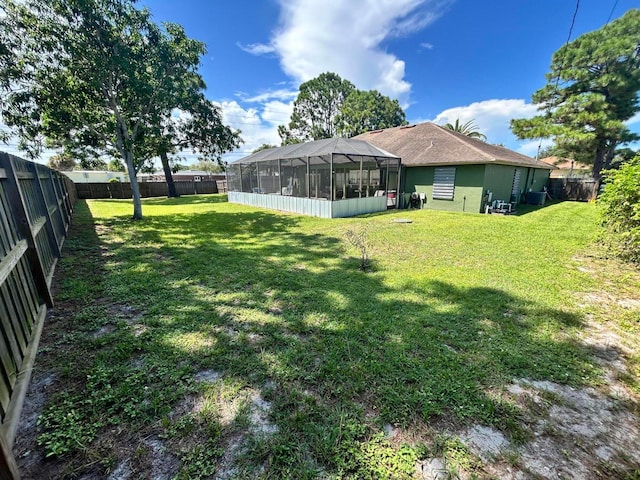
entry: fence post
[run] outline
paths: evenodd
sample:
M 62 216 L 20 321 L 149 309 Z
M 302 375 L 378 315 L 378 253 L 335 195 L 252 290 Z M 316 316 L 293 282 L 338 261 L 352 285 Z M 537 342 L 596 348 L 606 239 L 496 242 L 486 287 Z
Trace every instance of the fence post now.
M 42 259 L 38 251 L 26 210 L 24 197 L 20 187 L 16 172 L 11 156 L 3 152 L 0 152 L 0 165 L 4 164 L 6 171 L 8 184 L 7 193 L 10 203 L 14 208 L 16 227 L 21 236 L 26 240 L 28 245 L 27 256 L 38 292 L 41 296 L 48 306 L 53 306 L 53 298 L 48 283 L 47 276 Z
M 61 256 L 60 244 L 58 243 L 47 199 L 40 177 L 39 169 L 37 164 L 30 162 L 30 169 L 34 176 L 34 182 L 37 194 L 44 209 L 45 215 L 45 227 L 47 230 L 47 235 L 55 256 L 58 258 Z
M 56 180 L 58 183 L 60 193 L 62 202 L 64 206 L 66 219 L 65 226 L 65 231 L 67 231 L 69 226 L 71 222 L 70 221 L 73 209 L 71 198 L 70 188 L 65 175 L 58 173 L 56 176 Z
M 5 440 L 2 434 L 0 434 L 0 480 L 20 480 L 20 475 L 12 453 Z

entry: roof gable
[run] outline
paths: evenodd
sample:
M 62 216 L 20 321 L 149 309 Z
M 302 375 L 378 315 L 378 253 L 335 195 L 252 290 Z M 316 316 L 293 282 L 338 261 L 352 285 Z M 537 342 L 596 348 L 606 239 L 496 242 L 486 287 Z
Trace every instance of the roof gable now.
M 497 164 L 523 166 L 547 169 L 554 168 L 549 165 L 535 159 L 500 146 L 492 145 L 447 129 L 429 122 L 368 132 L 353 138 L 363 140 L 402 158 L 402 163 L 407 166 L 449 165 L 466 164 Z
M 592 166 L 581 162 L 572 160 L 573 159 L 554 156 L 543 158 L 541 161 L 550 165 L 557 169 L 564 170 L 568 170 L 572 169 L 577 170 L 587 170 L 591 172 Z

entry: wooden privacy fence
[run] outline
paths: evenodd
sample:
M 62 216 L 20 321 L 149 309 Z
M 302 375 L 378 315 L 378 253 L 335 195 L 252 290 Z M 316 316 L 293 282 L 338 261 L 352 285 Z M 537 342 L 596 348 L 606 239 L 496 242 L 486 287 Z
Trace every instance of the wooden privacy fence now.
M 76 183 L 75 185 L 79 199 L 103 199 L 107 198 L 120 199 L 131 199 L 132 195 L 130 183 L 124 182 L 110 182 L 106 183 Z M 189 181 L 174 182 L 178 195 L 210 194 L 219 192 L 217 181 L 203 181 L 199 182 Z M 166 182 L 140 182 L 139 185 L 141 197 L 145 198 L 150 197 L 159 197 L 168 195 L 168 187 Z
M 20 413 L 31 375 L 31 371 L 47 308 L 53 304 L 50 289 L 55 266 L 68 230 L 76 197 L 74 185 L 66 176 L 47 167 L 0 152 L 0 431 L 0 479 L 11 479 L 20 478 L 11 450 L 19 421 Z
M 552 198 L 559 200 L 584 201 L 588 201 L 595 200 L 598 194 L 599 182 L 592 178 L 551 178 L 549 181 L 549 192 Z

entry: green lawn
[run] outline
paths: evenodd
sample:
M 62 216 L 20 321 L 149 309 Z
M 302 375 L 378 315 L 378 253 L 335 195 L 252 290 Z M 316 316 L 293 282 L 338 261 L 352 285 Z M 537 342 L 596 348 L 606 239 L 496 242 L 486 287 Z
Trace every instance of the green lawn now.
M 579 339 L 585 317 L 580 294 L 597 289 L 594 276 L 578 268 L 576 256 L 585 256 L 596 233 L 594 205 L 574 203 L 556 204 L 518 216 L 489 216 L 426 211 L 404 211 L 350 219 L 325 220 L 254 209 L 227 203 L 222 195 L 144 201 L 145 220 L 131 223 L 129 201 L 95 201 L 77 204 L 74 229 L 58 268 L 57 304 L 63 315 L 47 325 L 38 363 L 58 372 L 60 390 L 50 397 L 40 424 L 39 441 L 49 456 L 61 458 L 69 472 L 112 471 L 127 455 L 145 457 L 139 439 L 156 435 L 179 461 L 179 478 L 206 477 L 221 469 L 231 445 L 239 446 L 235 474 L 249 478 L 406 478 L 413 473 L 416 460 L 432 454 L 444 455 L 455 466 L 481 476 L 482 468 L 463 446 L 441 436 L 444 430 L 477 423 L 499 429 L 514 442 L 524 442 L 530 435 L 521 409 L 503 391 L 515 379 L 547 380 L 576 386 L 600 384 L 601 372 Z M 358 254 L 345 239 L 346 230 L 367 231 L 373 271 L 360 272 Z M 391 439 L 383 434 L 391 426 L 404 433 Z M 637 378 L 631 374 L 626 382 L 637 390 Z M 397 218 L 411 219 L 414 223 L 393 223 Z

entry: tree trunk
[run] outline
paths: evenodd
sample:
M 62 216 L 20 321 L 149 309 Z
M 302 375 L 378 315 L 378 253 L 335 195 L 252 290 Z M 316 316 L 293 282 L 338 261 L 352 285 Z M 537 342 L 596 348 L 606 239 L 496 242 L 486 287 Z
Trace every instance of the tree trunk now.
M 173 178 L 172 177 L 172 173 L 169 162 L 166 150 L 160 153 L 160 157 L 162 164 L 168 188 L 168 197 L 171 198 L 179 197 L 176 190 Z
M 141 201 L 140 192 L 138 184 L 136 175 L 136 171 L 133 162 L 133 155 L 131 151 L 125 151 L 125 161 L 126 163 L 130 181 L 132 193 L 134 210 L 132 219 L 139 220 L 143 218 L 142 213 Z
M 605 147 L 599 146 L 596 151 L 596 157 L 595 159 L 592 173 L 594 178 L 599 181 L 601 178 L 601 171 L 605 164 Z
M 604 159 L 604 169 L 610 169 L 612 161 L 615 155 L 615 152 L 617 144 L 615 143 L 607 149 Z
M 132 147 L 129 145 L 125 147 L 126 125 L 122 119 L 119 119 L 116 130 L 117 140 L 117 148 L 124 160 L 126 165 L 130 181 L 134 208 L 133 217 L 134 220 L 138 220 L 142 219 L 142 210 L 140 193 L 136 175 L 137 171 L 133 162 L 133 154 Z

